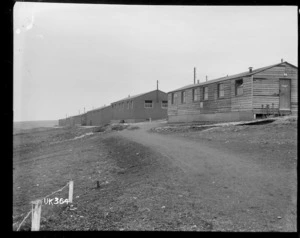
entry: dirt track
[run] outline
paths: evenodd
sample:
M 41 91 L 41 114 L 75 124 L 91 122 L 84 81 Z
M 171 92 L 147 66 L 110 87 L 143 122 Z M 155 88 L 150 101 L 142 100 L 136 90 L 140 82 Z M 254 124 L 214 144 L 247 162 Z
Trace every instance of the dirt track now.
M 296 164 L 293 169 L 287 165 L 276 167 L 277 160 L 279 159 L 286 163 L 291 163 L 285 158 L 273 157 L 273 161 L 266 157 L 266 148 L 251 144 L 244 144 L 241 152 L 241 144 L 236 143 L 230 144 L 213 141 L 200 140 L 196 141 L 178 136 L 171 135 L 167 136 L 146 132 L 153 125 L 141 124 L 141 129 L 136 131 L 125 131 L 119 132 L 119 135 L 148 147 L 162 155 L 162 160 L 166 160 L 172 166 L 181 168 L 188 180 L 190 189 L 190 195 L 194 198 L 195 204 L 201 204 L 203 208 L 198 210 L 202 215 L 206 214 L 208 219 L 215 220 L 215 229 L 242 230 L 279 230 L 290 231 L 296 229 Z M 275 166 L 265 166 L 263 159 L 275 164 Z M 269 152 L 268 157 L 273 156 Z

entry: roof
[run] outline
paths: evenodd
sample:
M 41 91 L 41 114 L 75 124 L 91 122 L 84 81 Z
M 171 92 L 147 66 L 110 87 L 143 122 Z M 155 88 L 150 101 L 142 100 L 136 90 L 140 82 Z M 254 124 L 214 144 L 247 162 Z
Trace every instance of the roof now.
M 88 112 L 97 111 L 111 106 L 109 104 L 108 106 L 104 106 L 97 108 L 87 111 L 88 114 Z
M 132 96 L 127 97 L 117 101 L 110 103 L 112 104 L 116 103 L 120 103 L 120 102 L 134 99 L 143 95 L 147 94 L 151 92 L 155 91 L 157 90 L 153 90 L 145 93 L 143 93 Z M 163 92 L 159 90 L 158 90 L 158 91 Z
M 227 76 L 211 80 L 197 84 L 193 84 L 187 85 L 183 87 L 170 91 L 169 90 L 169 94 L 171 92 L 179 91 L 195 87 L 209 84 L 213 83 L 237 78 L 250 76 L 258 73 L 273 67 L 283 64 L 287 64 L 293 67 L 297 68 L 297 67 L 287 62 L 283 62 L 276 64 L 260 68 L 251 71 L 250 73 L 249 71 L 233 75 L 229 76 Z

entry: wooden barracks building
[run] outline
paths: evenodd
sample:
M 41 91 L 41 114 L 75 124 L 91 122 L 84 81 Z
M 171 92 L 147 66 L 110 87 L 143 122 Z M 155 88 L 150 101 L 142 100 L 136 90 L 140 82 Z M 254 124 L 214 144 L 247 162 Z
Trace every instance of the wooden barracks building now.
M 136 122 L 140 122 L 148 120 L 155 120 L 167 118 L 167 110 L 168 104 L 167 97 L 167 93 L 161 91 L 157 89 L 149 92 L 133 96 L 129 96 L 126 98 L 119 100 L 115 102 L 111 103 L 112 117 L 112 122 L 118 122 L 122 121 L 131 123 Z
M 85 125 L 89 126 L 102 125 L 110 123 L 126 122 L 130 123 L 135 122 L 140 122 L 150 120 L 167 119 L 167 108 L 168 106 L 167 93 L 161 91 L 157 89 L 152 91 L 132 96 L 113 102 L 111 105 L 102 107 L 88 111 L 80 115 L 78 115 L 59 120 L 59 126 L 66 126 Z
M 261 68 L 255 69 L 249 68 L 249 71 L 242 73 L 196 84 L 194 78 L 194 84 L 183 87 L 169 92 L 168 95 L 168 122 L 175 122 L 210 121 L 230 121 L 251 120 L 260 117 L 265 114 L 271 113 L 282 114 L 296 114 L 298 110 L 298 93 L 297 89 L 298 75 L 297 77 L 298 68 L 290 63 L 281 61 L 280 63 Z

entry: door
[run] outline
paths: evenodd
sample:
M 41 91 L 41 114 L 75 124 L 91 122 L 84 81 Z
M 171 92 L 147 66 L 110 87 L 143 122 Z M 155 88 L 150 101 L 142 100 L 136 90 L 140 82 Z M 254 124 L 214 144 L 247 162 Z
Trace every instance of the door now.
M 279 84 L 279 109 L 282 110 L 290 110 L 291 100 L 291 80 L 289 79 L 280 79 Z

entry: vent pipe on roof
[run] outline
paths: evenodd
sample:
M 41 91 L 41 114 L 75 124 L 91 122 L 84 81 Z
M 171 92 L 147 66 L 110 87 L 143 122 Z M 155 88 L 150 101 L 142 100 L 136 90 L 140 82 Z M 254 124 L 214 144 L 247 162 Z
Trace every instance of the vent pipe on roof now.
M 158 89 L 158 79 L 157 81 L 157 91 Z
M 249 72 L 251 73 L 253 68 L 254 67 L 249 67 Z
M 196 84 L 196 67 L 194 67 L 194 84 Z
M 206 74 L 206 82 L 208 80 L 208 76 Z
M 281 63 L 283 63 L 283 59 L 281 59 Z
M 197 81 L 198 85 L 200 82 L 198 79 Z

